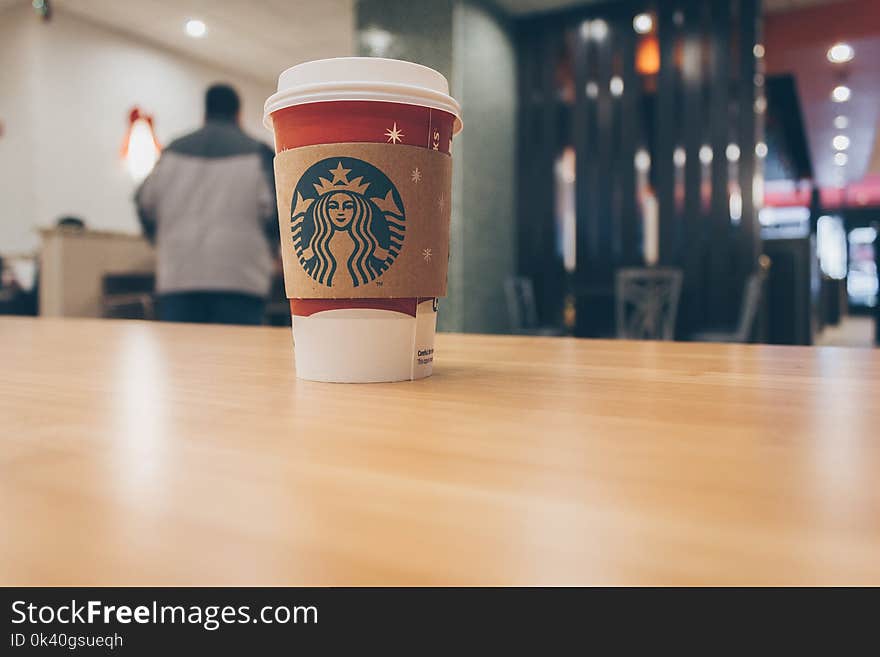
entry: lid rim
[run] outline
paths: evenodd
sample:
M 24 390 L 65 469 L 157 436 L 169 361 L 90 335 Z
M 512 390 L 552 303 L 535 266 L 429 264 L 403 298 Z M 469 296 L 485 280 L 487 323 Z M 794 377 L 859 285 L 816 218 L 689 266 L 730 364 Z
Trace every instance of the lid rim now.
M 403 104 L 422 106 L 450 113 L 455 117 L 453 135 L 462 130 L 461 111 L 459 103 L 449 94 L 434 88 L 408 82 L 392 82 L 373 80 L 337 80 L 312 82 L 279 89 L 267 99 L 264 105 L 263 125 L 268 129 L 272 129 L 271 114 L 279 110 L 295 106 L 318 102 L 359 101 L 396 102 Z M 336 58 L 337 61 L 371 60 L 371 64 L 381 61 L 393 62 L 429 71 L 443 81 L 443 87 L 448 89 L 448 84 L 444 76 L 435 70 L 423 65 L 399 60 L 385 60 L 377 58 L 352 58 Z M 286 74 L 295 69 L 313 64 L 318 64 L 331 60 L 317 60 L 287 68 L 279 77 L 279 88 Z
M 299 63 L 287 68 L 279 74 L 279 86 L 282 80 L 292 72 L 329 63 L 347 63 L 356 64 L 360 62 L 368 61 L 370 64 L 389 65 L 398 65 L 403 64 L 406 68 L 426 71 L 442 80 L 444 87 L 448 94 L 448 81 L 444 75 L 435 69 L 420 63 L 384 57 L 344 56 L 340 57 L 335 57 L 318 59 Z

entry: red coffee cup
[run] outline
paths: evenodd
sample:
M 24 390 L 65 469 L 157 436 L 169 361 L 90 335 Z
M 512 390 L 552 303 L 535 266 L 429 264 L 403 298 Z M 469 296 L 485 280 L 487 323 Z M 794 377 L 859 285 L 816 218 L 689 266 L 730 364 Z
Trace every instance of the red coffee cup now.
M 429 376 L 432 371 L 438 289 L 445 291 L 452 136 L 462 129 L 458 104 L 449 96 L 447 79 L 432 69 L 407 62 L 374 58 L 342 58 L 304 63 L 289 69 L 279 76 L 278 91 L 267 100 L 264 120 L 275 134 L 279 212 L 286 285 L 292 313 L 297 377 L 313 380 L 355 382 L 410 380 Z

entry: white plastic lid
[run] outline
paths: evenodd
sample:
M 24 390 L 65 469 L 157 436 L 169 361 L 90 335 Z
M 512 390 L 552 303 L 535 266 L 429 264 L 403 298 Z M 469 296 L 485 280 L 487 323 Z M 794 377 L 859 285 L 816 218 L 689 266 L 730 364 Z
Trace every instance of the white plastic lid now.
M 271 114 L 279 109 L 308 103 L 340 101 L 372 101 L 391 102 L 422 106 L 447 112 L 455 116 L 453 134 L 460 132 L 462 127 L 460 104 L 449 95 L 448 82 L 442 74 L 426 66 L 400 60 L 366 57 L 345 57 L 311 61 L 294 66 L 284 71 L 279 77 L 277 92 L 268 98 L 264 107 L 263 124 L 271 130 Z

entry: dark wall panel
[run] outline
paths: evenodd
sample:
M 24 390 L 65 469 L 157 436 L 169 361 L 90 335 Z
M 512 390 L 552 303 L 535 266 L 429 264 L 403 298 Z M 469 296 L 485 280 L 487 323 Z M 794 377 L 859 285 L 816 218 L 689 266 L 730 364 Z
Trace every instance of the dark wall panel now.
M 679 318 L 680 337 L 709 326 L 732 322 L 737 312 L 742 287 L 761 250 L 752 180 L 762 172 L 754 148 L 763 127 L 754 107 L 761 75 L 752 49 L 760 35 L 760 0 L 672 0 L 660 2 L 621 2 L 587 6 L 519 21 L 521 123 L 520 128 L 520 272 L 535 279 L 544 323 L 558 321 L 566 293 L 573 293 L 577 301 L 576 335 L 607 335 L 613 331 L 613 282 L 616 269 L 644 264 L 645 210 L 654 202 L 659 209 L 659 265 L 682 268 L 685 282 Z M 556 186 L 553 165 L 566 146 L 575 151 L 576 270 L 566 277 L 557 246 Z M 640 56 L 644 65 L 646 40 L 654 37 L 661 65 L 655 73 L 637 70 Z M 633 29 L 633 16 L 650 11 L 655 21 L 652 35 L 637 35 Z M 642 149 L 650 156 L 650 171 L 640 175 L 633 162 Z M 729 143 L 739 148 L 739 160 L 726 158 Z M 699 158 L 710 149 L 712 162 Z

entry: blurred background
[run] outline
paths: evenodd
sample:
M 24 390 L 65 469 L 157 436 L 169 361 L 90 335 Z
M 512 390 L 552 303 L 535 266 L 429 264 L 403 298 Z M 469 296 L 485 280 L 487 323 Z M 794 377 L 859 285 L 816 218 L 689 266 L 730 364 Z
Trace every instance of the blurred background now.
M 626 0 L 598 2 L 555 0 L 138 0 L 0 0 L 0 314 L 154 319 L 155 253 L 142 231 L 132 198 L 167 144 L 203 124 L 205 89 L 218 81 L 234 86 L 241 100 L 241 128 L 271 146 L 272 135 L 261 124 L 262 107 L 283 68 L 311 59 L 351 55 L 393 57 L 429 65 L 446 75 L 463 110 L 465 129 L 456 140 L 449 294 L 440 304 L 439 329 L 450 331 L 796 344 L 870 346 L 877 343 L 880 192 L 880 3 L 875 0 Z M 281 326 L 291 321 L 278 266 L 263 321 Z

